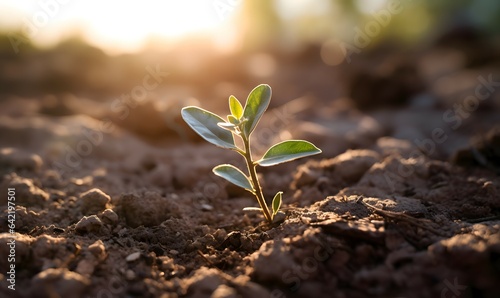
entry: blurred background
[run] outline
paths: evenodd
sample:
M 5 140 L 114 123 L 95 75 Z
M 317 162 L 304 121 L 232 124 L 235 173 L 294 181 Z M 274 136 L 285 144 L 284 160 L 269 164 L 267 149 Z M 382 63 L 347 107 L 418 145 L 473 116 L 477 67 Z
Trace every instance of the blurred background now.
M 269 83 L 273 89 L 274 118 L 268 119 L 268 125 L 278 127 L 275 120 L 285 113 L 279 128 L 270 132 L 281 137 L 304 137 L 316 142 L 330 156 L 351 148 L 368 147 L 384 135 L 417 143 L 430 138 L 436 128 L 442 128 L 449 139 L 427 153 L 438 158 L 448 158 L 459 148 L 469 144 L 471 136 L 489 129 L 497 123 L 500 98 L 498 89 L 500 58 L 500 2 L 492 0 L 419 1 L 403 0 L 340 1 L 328 0 L 272 0 L 96 1 L 47 0 L 31 1 L 0 0 L 0 99 L 2 116 L 15 117 L 41 115 L 56 117 L 83 114 L 100 121 L 108 120 L 150 142 L 158 144 L 175 140 L 195 140 L 179 118 L 180 108 L 191 103 L 225 114 L 228 96 L 233 94 L 243 102 L 249 91 L 259 83 Z M 463 106 L 465 99 L 473 94 L 481 82 L 480 77 L 490 82 L 487 100 L 477 100 L 477 106 Z

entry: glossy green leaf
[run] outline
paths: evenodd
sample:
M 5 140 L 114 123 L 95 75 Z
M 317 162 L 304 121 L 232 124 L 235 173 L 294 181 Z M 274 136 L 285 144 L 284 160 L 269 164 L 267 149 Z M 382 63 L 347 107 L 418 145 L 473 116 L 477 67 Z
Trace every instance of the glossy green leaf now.
M 234 184 L 249 191 L 254 192 L 252 184 L 246 175 L 240 170 L 234 166 L 229 164 L 224 164 L 214 167 L 213 170 L 214 174 L 221 177 Z
M 266 84 L 261 84 L 254 88 L 250 93 L 247 100 L 243 113 L 243 117 L 248 120 L 244 127 L 243 132 L 245 136 L 249 137 L 251 133 L 255 128 L 263 114 L 268 107 L 271 99 L 272 92 L 270 86 Z
M 275 196 L 273 199 L 272 204 L 273 216 L 277 214 L 281 206 L 282 200 L 282 191 L 279 191 Z
M 231 113 L 236 119 L 240 119 L 243 114 L 243 108 L 240 102 L 232 94 L 229 98 L 229 105 Z
M 271 166 L 304 157 L 321 153 L 321 150 L 311 143 L 306 141 L 300 140 L 289 140 L 277 144 L 271 147 L 257 163 L 262 166 Z
M 184 120 L 194 131 L 207 141 L 215 145 L 225 148 L 234 149 L 236 148 L 232 133 L 218 126 L 218 123 L 225 122 L 223 118 L 206 110 L 200 108 L 198 107 L 190 106 L 182 109 L 181 114 Z

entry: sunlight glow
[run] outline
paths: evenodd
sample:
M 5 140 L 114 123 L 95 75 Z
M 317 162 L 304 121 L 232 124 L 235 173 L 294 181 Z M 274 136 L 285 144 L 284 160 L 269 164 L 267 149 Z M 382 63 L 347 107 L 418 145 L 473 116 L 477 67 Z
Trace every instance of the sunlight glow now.
M 198 0 L 186 0 L 178 1 L 170 0 L 156 1 L 152 0 L 132 1 L 109 0 L 105 1 L 90 0 L 84 1 L 64 0 L 46 0 L 30 1 L 0 0 L 0 27 L 20 27 L 25 31 L 30 32 L 30 37 L 38 44 L 50 44 L 65 36 L 76 32 L 92 43 L 113 50 L 133 51 L 141 48 L 149 38 L 162 38 L 177 39 L 190 35 L 215 35 L 217 30 L 228 23 L 241 6 L 240 1 L 218 0 L 214 1 Z

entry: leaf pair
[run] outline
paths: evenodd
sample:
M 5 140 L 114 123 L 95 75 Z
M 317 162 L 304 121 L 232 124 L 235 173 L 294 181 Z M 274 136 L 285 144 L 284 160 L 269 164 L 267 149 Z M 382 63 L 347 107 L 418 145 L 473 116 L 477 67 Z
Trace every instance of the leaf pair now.
M 186 123 L 205 140 L 220 147 L 231 149 L 236 149 L 232 132 L 234 127 L 244 118 L 242 133 L 248 138 L 269 105 L 271 97 L 271 89 L 269 85 L 261 84 L 251 91 L 247 99 L 244 109 L 241 104 L 234 96 L 230 96 L 229 103 L 231 114 L 227 122 L 219 116 L 213 113 L 198 107 L 192 106 L 186 107 L 182 109 L 181 114 Z
M 281 191 L 279 191 L 275 196 L 273 199 L 272 204 L 272 216 L 274 217 L 278 212 L 281 206 L 282 200 L 282 196 L 283 192 Z M 246 207 L 242 209 L 245 211 L 262 211 L 262 209 L 261 208 L 253 207 Z

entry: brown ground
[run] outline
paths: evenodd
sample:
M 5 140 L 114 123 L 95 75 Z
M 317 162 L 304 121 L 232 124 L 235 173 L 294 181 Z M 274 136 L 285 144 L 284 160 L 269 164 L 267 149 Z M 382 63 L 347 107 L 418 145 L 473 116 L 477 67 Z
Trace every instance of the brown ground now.
M 40 99 L 16 98 L 2 100 L 0 108 L 0 182 L 3 198 L 8 187 L 16 188 L 16 292 L 7 289 L 8 222 L 6 200 L 2 200 L 0 254 L 0 297 L 414 297 L 500 297 L 500 221 L 499 132 L 489 129 L 498 123 L 498 89 L 457 127 L 443 120 L 443 114 L 454 105 L 446 100 L 464 98 L 475 91 L 477 74 L 498 80 L 498 73 L 486 66 L 458 71 L 469 84 L 458 84 L 460 90 L 439 89 L 435 76 L 446 77 L 446 53 L 435 51 L 421 59 L 422 81 L 417 84 L 403 62 L 390 76 L 378 77 L 376 69 L 348 73 L 353 87 L 361 81 L 368 83 L 353 88 L 348 96 L 353 99 L 321 100 L 326 88 L 292 101 L 279 100 L 267 114 L 253 135 L 257 155 L 269 144 L 282 139 L 301 138 L 311 141 L 324 151 L 317 157 L 261 170 L 266 198 L 283 189 L 286 221 L 275 225 L 264 224 L 261 214 L 243 213 L 242 208 L 257 204 L 247 193 L 226 183 L 211 173 L 212 166 L 222 163 L 243 164 L 238 155 L 196 140 L 179 120 L 180 103 L 160 109 L 149 101 L 132 109 L 126 120 L 119 122 L 104 103 L 64 96 Z M 388 100 L 375 103 L 378 109 L 362 103 L 371 96 Z M 154 129 L 159 134 L 171 135 L 169 139 L 155 140 Z M 410 76 L 409 83 L 400 80 L 400 71 Z M 119 126 L 102 126 L 109 117 Z M 283 98 L 286 88 L 277 89 L 276 96 Z M 317 83 L 307 80 L 302 83 L 305 89 Z M 320 77 L 321 71 L 311 67 L 311 74 Z M 392 100 L 412 97 L 411 103 Z M 429 104 L 436 97 L 440 98 L 438 104 Z

